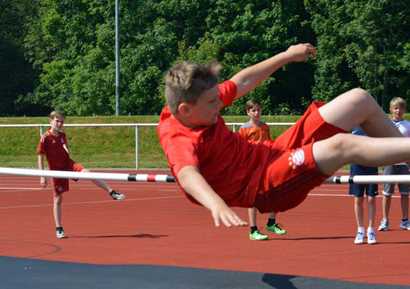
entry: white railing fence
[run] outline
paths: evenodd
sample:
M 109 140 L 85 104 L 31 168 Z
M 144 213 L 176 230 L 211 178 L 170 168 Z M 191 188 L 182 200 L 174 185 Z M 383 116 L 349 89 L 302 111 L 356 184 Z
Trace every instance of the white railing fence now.
M 139 145 L 140 141 L 139 136 L 139 127 L 156 127 L 159 123 L 103 123 L 105 124 L 99 123 L 91 123 L 89 124 L 64 124 L 65 127 L 85 127 L 89 128 L 94 127 L 134 127 L 135 135 L 134 145 L 135 147 L 135 168 L 139 170 Z M 44 132 L 44 130 L 48 128 L 50 124 L 0 124 L 0 128 L 31 128 L 29 127 L 35 128 L 39 130 L 40 137 Z M 290 126 L 295 123 L 289 122 L 267 122 L 266 124 L 270 126 Z M 231 127 L 232 131 L 236 131 L 238 127 L 239 127 L 244 123 L 238 122 L 229 122 L 225 124 Z

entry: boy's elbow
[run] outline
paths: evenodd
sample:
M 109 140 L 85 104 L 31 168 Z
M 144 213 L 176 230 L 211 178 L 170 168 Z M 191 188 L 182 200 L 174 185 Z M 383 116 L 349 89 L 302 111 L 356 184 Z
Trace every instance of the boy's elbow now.
M 185 166 L 181 168 L 177 174 L 177 178 L 181 185 L 191 178 L 194 171 L 194 167 L 192 166 Z
M 194 166 L 186 166 L 182 168 L 181 168 L 177 174 L 177 178 L 179 183 L 185 191 L 189 191 L 189 188 L 196 184 L 197 179 L 198 169 Z

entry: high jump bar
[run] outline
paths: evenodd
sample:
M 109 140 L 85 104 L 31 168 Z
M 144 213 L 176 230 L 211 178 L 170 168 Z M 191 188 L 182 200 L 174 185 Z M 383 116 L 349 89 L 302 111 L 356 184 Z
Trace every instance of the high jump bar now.
M 96 179 L 135 182 L 175 182 L 175 178 L 173 176 L 162 174 L 135 174 L 113 173 L 91 172 L 79 172 L 50 170 L 27 169 L 0 167 L 0 174 L 27 176 L 49 177 L 58 178 L 79 179 L 98 180 Z M 334 176 L 328 178 L 324 183 L 333 184 L 374 184 L 399 183 L 410 184 L 410 175 L 358 175 L 354 176 L 346 175 Z
M 173 176 L 162 174 L 136 174 L 114 173 L 90 172 L 76 172 L 68 171 L 50 170 L 28 169 L 14 168 L 0 167 L 0 174 L 24 176 L 52 177 L 55 178 L 82 179 L 95 180 L 99 179 L 104 180 L 125 181 L 132 182 L 175 182 L 175 178 Z
M 397 183 L 410 184 L 410 174 L 408 175 L 360 175 L 352 176 L 348 175 L 336 176 L 329 177 L 325 182 L 331 184 L 393 184 Z

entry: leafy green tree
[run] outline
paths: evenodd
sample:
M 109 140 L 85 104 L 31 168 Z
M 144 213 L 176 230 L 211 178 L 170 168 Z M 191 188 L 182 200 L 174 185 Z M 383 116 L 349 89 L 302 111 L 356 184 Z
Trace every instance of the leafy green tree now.
M 24 59 L 24 50 L 22 46 L 24 34 L 26 30 L 25 21 L 30 17 L 35 5 L 34 1 L 22 0 L 0 1 L 0 93 L 0 115 L 4 116 L 13 115 L 19 112 L 24 113 L 28 112 L 21 107 L 16 109 L 16 101 L 18 96 L 32 91 L 34 83 L 34 75 L 30 63 Z
M 220 57 L 225 68 L 225 77 L 230 76 L 242 68 L 256 63 L 286 49 L 290 45 L 299 42 L 313 42 L 312 33 L 306 23 L 308 16 L 304 8 L 303 1 L 216 1 L 216 5 L 207 18 L 211 39 L 221 48 Z M 301 111 L 305 101 L 311 99 L 310 88 L 313 82 L 312 64 L 290 64 L 284 69 L 280 70 L 247 97 L 258 100 L 263 105 L 265 113 L 279 113 L 291 111 Z M 246 97 L 236 102 L 234 106 L 228 109 L 228 113 L 242 114 Z M 291 84 L 297 82 L 298 86 Z
M 317 1 L 306 1 L 307 7 L 312 16 L 312 26 L 317 36 L 319 53 L 317 61 L 316 82 L 313 93 L 320 98 L 329 99 L 350 88 L 357 86 L 361 86 L 370 91 L 383 106 L 387 106 L 388 99 L 396 95 L 408 96 L 408 74 L 403 66 L 405 62 L 405 48 L 408 43 L 409 35 L 409 17 L 410 7 L 407 1 L 395 1 L 389 0 L 375 1 L 371 0 L 365 1 L 336 1 L 321 0 Z
M 334 0 L 296 0 L 282 1 L 255 0 L 251 1 L 239 0 L 120 0 L 121 85 L 120 109 L 122 114 L 152 114 L 159 113 L 164 102 L 163 93 L 163 76 L 166 70 L 177 61 L 186 60 L 205 62 L 218 59 L 223 65 L 222 77 L 226 79 L 241 69 L 286 49 L 290 45 L 299 42 L 310 42 L 318 46 L 318 59 L 307 63 L 290 64 L 280 70 L 248 96 L 261 102 L 267 114 L 301 112 L 312 97 L 328 100 L 350 88 L 360 86 L 370 90 L 380 103 L 386 106 L 388 99 L 398 95 L 409 99 L 409 79 L 410 56 L 409 25 L 410 5 L 404 0 L 354 0 L 350 1 Z M 0 69 L 5 75 L 13 66 L 18 75 L 10 73 L 0 81 L 0 92 L 4 95 L 1 109 L 11 110 L 17 95 L 21 95 L 18 102 L 21 112 L 33 108 L 38 111 L 45 108 L 59 108 L 76 115 L 112 114 L 115 108 L 114 1 L 102 0 L 12 0 L 1 4 L 0 58 L 4 60 Z M 225 113 L 242 114 L 246 97 L 228 109 Z M 20 48 L 24 36 L 24 51 Z M 31 62 L 32 68 L 28 66 L 25 58 Z M 38 79 L 33 89 L 33 79 Z

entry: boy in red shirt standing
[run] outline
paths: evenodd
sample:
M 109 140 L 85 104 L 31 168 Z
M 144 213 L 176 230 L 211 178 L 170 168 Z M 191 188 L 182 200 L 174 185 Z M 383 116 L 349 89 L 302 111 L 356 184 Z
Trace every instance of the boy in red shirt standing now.
M 261 213 L 286 211 L 300 204 L 311 190 L 321 184 L 331 175 L 346 164 L 355 163 L 367 166 L 378 166 L 410 160 L 410 138 L 404 138 L 388 119 L 383 111 L 375 101 L 365 90 L 357 88 L 344 93 L 326 104 L 313 102 L 295 125 L 273 141 L 266 141 L 262 143 L 250 143 L 227 128 L 220 114 L 221 109 L 252 90 L 278 69 L 291 62 L 302 62 L 316 55 L 316 48 L 307 43 L 290 46 L 287 50 L 238 72 L 229 80 L 219 84 L 217 80 L 218 66 L 197 64 L 184 62 L 176 65 L 169 70 L 165 78 L 165 93 L 168 105 L 162 111 L 157 131 L 170 168 L 180 187 L 190 200 L 206 207 L 210 210 L 215 226 L 243 226 L 247 224 L 230 207 L 256 207 Z M 347 133 L 359 125 L 371 137 L 357 136 Z
M 257 102 L 253 100 L 246 101 L 246 112 L 249 117 L 249 121 L 241 126 L 238 132 L 243 138 L 256 143 L 261 142 L 268 140 L 271 140 L 269 126 L 260 120 L 261 112 L 261 105 Z M 254 207 L 248 209 L 248 213 L 250 230 L 249 236 L 250 240 L 267 240 L 268 236 L 261 233 L 258 229 L 256 221 L 256 210 Z M 276 223 L 275 213 L 270 211 L 266 228 L 267 230 L 276 234 L 281 235 L 288 233 Z
M 65 133 L 62 131 L 64 123 L 64 114 L 54 111 L 49 114 L 50 129 L 44 134 L 43 134 L 37 147 L 38 161 L 39 170 L 44 168 L 44 156 L 47 158 L 49 170 L 56 170 L 82 172 L 89 172 L 80 163 L 76 163 L 70 158 L 69 153 L 68 145 Z M 63 229 L 61 221 L 63 193 L 69 190 L 69 180 L 65 179 L 53 178 L 54 187 L 53 210 L 54 217 L 56 228 L 56 237 L 60 239 L 65 237 L 64 229 Z M 111 188 L 102 180 L 92 180 L 96 185 L 106 191 L 115 200 L 122 200 L 126 197 L 122 193 L 115 191 Z M 47 180 L 44 176 L 40 178 L 40 183 L 42 187 L 47 187 Z

